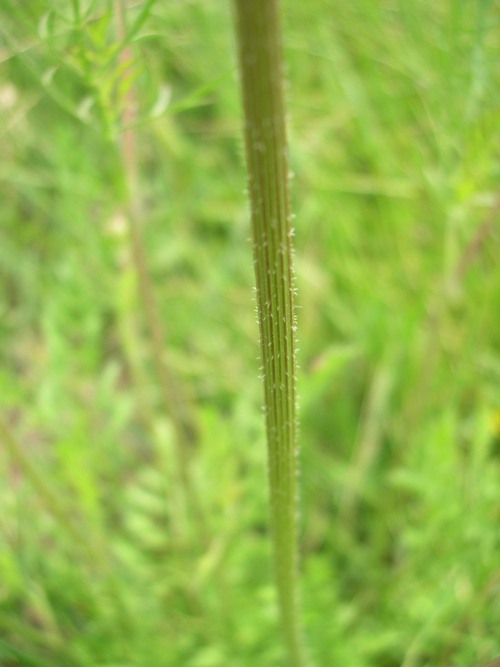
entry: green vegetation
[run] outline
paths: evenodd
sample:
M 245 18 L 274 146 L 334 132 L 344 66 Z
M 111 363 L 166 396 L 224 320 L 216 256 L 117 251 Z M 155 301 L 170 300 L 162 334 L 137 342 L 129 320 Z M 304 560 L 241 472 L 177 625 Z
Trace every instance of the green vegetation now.
M 259 333 L 251 299 L 254 280 L 247 205 L 234 39 L 230 4 L 200 0 L 130 3 L 121 17 L 120 3 L 76 0 L 6 0 L 0 6 L 0 441 L 0 665 L 7 667 L 280 667 L 288 664 L 280 637 L 277 599 L 272 581 L 262 384 L 258 377 Z M 315 667 L 468 667 L 499 652 L 500 390 L 500 273 L 498 262 L 500 50 L 497 7 L 493 2 L 309 0 L 283 3 L 284 34 L 294 226 L 299 348 L 301 599 L 307 643 Z

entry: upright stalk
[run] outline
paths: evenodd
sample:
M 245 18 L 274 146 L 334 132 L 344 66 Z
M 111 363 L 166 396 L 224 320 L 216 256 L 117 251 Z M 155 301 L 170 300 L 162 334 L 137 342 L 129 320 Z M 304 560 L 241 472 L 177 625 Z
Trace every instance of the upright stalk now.
M 180 447 L 184 451 L 183 458 L 191 448 L 197 436 L 194 417 L 189 409 L 188 403 L 182 393 L 180 384 L 174 376 L 169 365 L 165 360 L 164 342 L 165 338 L 157 305 L 154 296 L 139 225 L 143 216 L 137 180 L 136 139 L 134 129 L 131 127 L 135 118 L 135 103 L 133 87 L 129 87 L 122 115 L 122 122 L 124 126 L 121 143 L 121 155 L 125 176 L 125 183 L 128 201 L 128 217 L 132 256 L 137 273 L 139 290 L 145 317 L 150 337 L 155 366 L 164 403 L 173 421 Z M 115 8 L 120 39 L 124 40 L 125 32 L 122 0 L 115 0 Z M 120 60 L 125 64 L 132 61 L 131 47 L 127 44 L 120 53 Z M 130 73 L 125 69 L 124 77 Z
M 256 282 L 261 351 L 263 366 L 268 454 L 274 570 L 282 627 L 291 666 L 302 667 L 306 664 L 300 629 L 297 578 L 297 475 L 294 288 L 293 284 L 291 236 L 288 189 L 288 172 L 280 29 L 277 0 L 233 0 L 234 8 L 244 115 L 244 128 Z
M 131 84 L 127 91 L 125 102 L 121 115 L 123 130 L 119 147 L 126 201 L 126 209 L 128 225 L 128 235 L 133 266 L 137 277 L 137 286 L 145 323 L 148 331 L 152 357 L 157 376 L 161 399 L 166 413 L 171 417 L 176 437 L 179 473 L 187 504 L 193 511 L 200 535 L 205 535 L 205 525 L 200 504 L 190 479 L 189 468 L 189 459 L 197 443 L 198 435 L 194 414 L 184 394 L 179 378 L 174 374 L 172 366 L 166 358 L 165 335 L 148 268 L 145 250 L 140 228 L 140 221 L 143 217 L 142 204 L 138 186 L 136 144 L 136 137 L 134 127 L 136 101 L 133 88 Z M 124 0 L 115 0 L 114 5 L 116 17 L 118 38 L 123 42 L 125 38 Z M 131 47 L 127 43 L 118 55 L 123 66 L 132 61 Z M 128 68 L 124 68 L 123 75 L 124 79 L 131 74 Z

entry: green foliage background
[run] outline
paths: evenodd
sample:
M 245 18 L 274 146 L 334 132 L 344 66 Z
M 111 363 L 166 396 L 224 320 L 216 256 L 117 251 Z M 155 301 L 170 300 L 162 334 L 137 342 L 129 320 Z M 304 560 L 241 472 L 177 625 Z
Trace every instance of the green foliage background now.
M 80 532 L 78 540 L 3 447 L 0 456 L 0 664 L 9 667 L 247 667 L 284 665 L 270 572 L 264 440 L 252 271 L 230 6 L 208 0 L 131 3 L 126 13 L 134 59 L 131 77 L 120 64 L 112 3 L 8 0 L 0 7 L 0 415 Z M 498 262 L 500 42 L 498 6 L 491 1 L 283 1 L 294 203 L 300 376 L 303 602 L 309 648 L 317 667 L 465 667 L 500 652 L 500 479 L 497 414 L 500 407 L 500 273 Z M 127 240 L 118 136 L 126 93 L 133 86 L 139 122 L 136 132 L 144 246 L 164 329 L 169 364 L 189 396 L 200 436 L 190 460 L 190 480 L 201 506 L 203 532 L 194 516 L 180 478 L 172 422 L 160 399 Z

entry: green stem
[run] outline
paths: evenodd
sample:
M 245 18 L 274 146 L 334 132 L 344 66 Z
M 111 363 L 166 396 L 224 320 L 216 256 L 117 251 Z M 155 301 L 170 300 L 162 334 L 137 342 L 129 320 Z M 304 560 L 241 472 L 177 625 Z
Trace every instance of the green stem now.
M 235 15 L 244 112 L 246 157 L 251 215 L 261 349 L 263 365 L 268 453 L 274 569 L 282 626 L 291 666 L 300 667 L 306 664 L 300 631 L 297 576 L 297 475 L 294 288 L 293 284 L 291 236 L 288 189 L 288 171 L 280 30 L 277 0 L 234 0 Z

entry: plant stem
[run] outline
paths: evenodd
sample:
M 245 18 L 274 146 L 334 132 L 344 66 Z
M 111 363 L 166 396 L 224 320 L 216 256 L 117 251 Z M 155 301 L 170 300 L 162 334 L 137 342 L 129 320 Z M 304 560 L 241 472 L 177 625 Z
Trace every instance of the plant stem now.
M 127 196 L 129 229 L 132 255 L 138 278 L 138 285 L 151 342 L 153 356 L 164 403 L 171 415 L 179 442 L 185 452 L 189 451 L 197 437 L 194 416 L 188 413 L 188 405 L 182 394 L 179 383 L 173 376 L 169 365 L 164 358 L 164 335 L 160 318 L 147 265 L 144 247 L 138 221 L 143 218 L 137 179 L 136 139 L 134 130 L 131 126 L 135 118 L 135 103 L 133 87 L 129 87 L 122 115 L 123 131 L 121 145 L 121 157 L 124 170 Z M 115 5 L 118 22 L 118 31 L 122 39 L 125 32 L 122 3 L 116 0 Z M 131 60 L 130 46 L 126 46 L 119 55 L 123 64 Z M 124 77 L 129 73 L 125 70 Z
M 277 0 L 234 0 L 236 31 L 238 46 L 245 127 L 245 140 L 254 255 L 261 350 L 263 365 L 269 473 L 274 570 L 282 627 L 291 666 L 300 667 L 306 664 L 300 629 L 297 578 L 297 474 L 294 293 L 288 187 L 288 171 L 280 30 Z
M 199 529 L 204 534 L 204 520 L 202 510 L 189 476 L 189 457 L 198 439 L 198 433 L 194 415 L 185 397 L 179 382 L 166 358 L 164 346 L 165 336 L 147 264 L 146 254 L 140 228 L 140 221 L 143 217 L 142 206 L 137 176 L 136 136 L 133 126 L 135 118 L 135 97 L 133 88 L 129 87 L 121 117 L 123 129 L 120 145 L 120 159 L 126 196 L 126 214 L 132 261 L 137 278 L 137 285 L 145 322 L 148 330 L 152 356 L 158 380 L 163 405 L 166 413 L 171 417 L 176 436 L 179 473 L 187 504 L 191 506 Z M 125 25 L 123 1 L 115 0 L 115 9 L 118 37 L 122 42 L 125 38 Z M 130 45 L 126 45 L 118 55 L 123 65 L 131 61 L 132 56 Z M 127 77 L 128 72 L 125 68 L 122 76 Z

